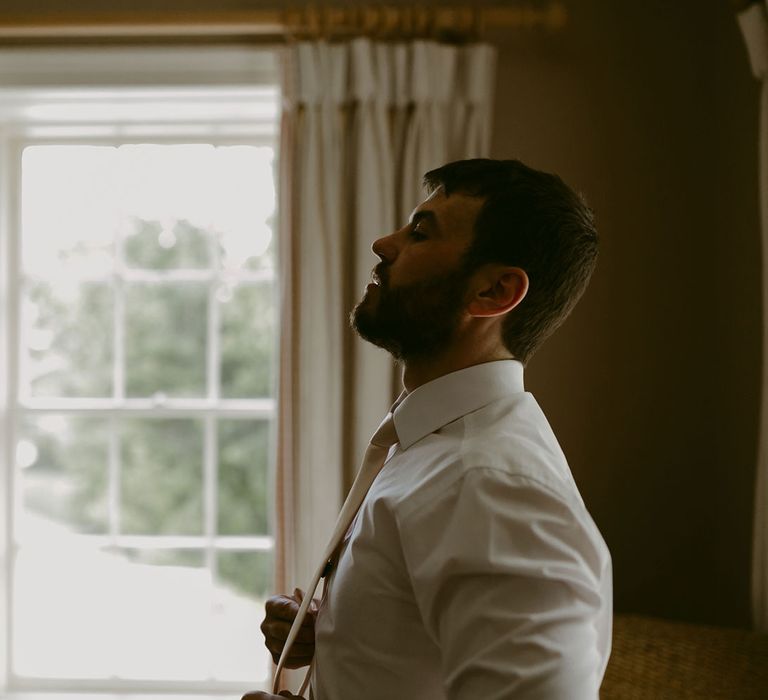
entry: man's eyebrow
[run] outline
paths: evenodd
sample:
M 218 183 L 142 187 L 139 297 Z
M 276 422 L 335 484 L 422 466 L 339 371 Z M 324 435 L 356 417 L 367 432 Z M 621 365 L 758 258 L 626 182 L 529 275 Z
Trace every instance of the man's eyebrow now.
M 409 223 L 413 226 L 417 225 L 420 221 L 424 221 L 432 225 L 438 232 L 440 229 L 439 223 L 436 214 L 431 210 L 426 209 L 424 210 L 419 210 L 412 213 Z

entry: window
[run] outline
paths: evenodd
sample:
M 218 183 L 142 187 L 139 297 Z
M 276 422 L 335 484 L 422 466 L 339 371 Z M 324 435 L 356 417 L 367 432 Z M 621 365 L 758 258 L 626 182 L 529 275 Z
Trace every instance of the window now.
M 10 515 L 5 533 L 6 669 L 10 689 L 235 692 L 265 684 L 271 666 L 259 633 L 264 598 L 271 593 L 273 568 L 272 485 L 276 321 L 274 211 L 276 88 L 267 86 L 6 89 L 2 147 L 4 218 L 2 283 L 5 393 L 2 430 L 7 439 L 3 481 Z

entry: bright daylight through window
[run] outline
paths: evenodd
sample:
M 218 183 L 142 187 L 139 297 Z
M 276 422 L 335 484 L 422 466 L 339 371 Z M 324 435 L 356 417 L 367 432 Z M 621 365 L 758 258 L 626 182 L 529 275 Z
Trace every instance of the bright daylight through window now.
M 239 137 L 173 134 L 166 123 L 162 138 L 20 138 L 15 149 L 17 180 L 12 250 L 17 250 L 10 318 L 16 318 L 14 397 L 9 410 L 16 448 L 9 550 L 9 674 L 12 682 L 63 680 L 71 689 L 99 682 L 117 688 L 135 683 L 203 683 L 214 690 L 235 682 L 256 687 L 267 677 L 270 661 L 259 640 L 264 598 L 271 593 L 274 547 L 271 506 L 276 331 L 274 133 Z

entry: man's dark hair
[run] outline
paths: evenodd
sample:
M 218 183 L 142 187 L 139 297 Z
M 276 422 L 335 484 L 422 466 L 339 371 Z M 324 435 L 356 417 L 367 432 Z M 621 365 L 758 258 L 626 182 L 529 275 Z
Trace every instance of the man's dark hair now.
M 423 183 L 430 193 L 441 187 L 447 196 L 455 192 L 486 199 L 475 222 L 474 239 L 464 257 L 465 270 L 470 271 L 485 263 L 498 263 L 523 268 L 529 277 L 529 289 L 525 299 L 503 320 L 502 339 L 507 349 L 519 360 L 526 364 L 538 347 L 566 318 L 584 291 L 595 267 L 598 249 L 598 239 L 592 212 L 581 197 L 564 183 L 558 176 L 533 169 L 516 160 L 471 159 L 450 163 L 426 173 Z

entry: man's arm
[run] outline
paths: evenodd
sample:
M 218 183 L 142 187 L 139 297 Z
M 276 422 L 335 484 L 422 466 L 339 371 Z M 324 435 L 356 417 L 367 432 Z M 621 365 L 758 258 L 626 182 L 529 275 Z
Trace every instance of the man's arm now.
M 600 648 L 601 639 L 610 639 L 610 630 L 598 630 L 601 609 L 610 603 L 610 560 L 598 532 L 579 502 L 571 504 L 539 483 L 492 469 L 472 469 L 440 496 L 406 513 L 401 524 L 403 549 L 424 623 L 441 652 L 446 692 L 450 700 L 597 699 L 608 650 Z

